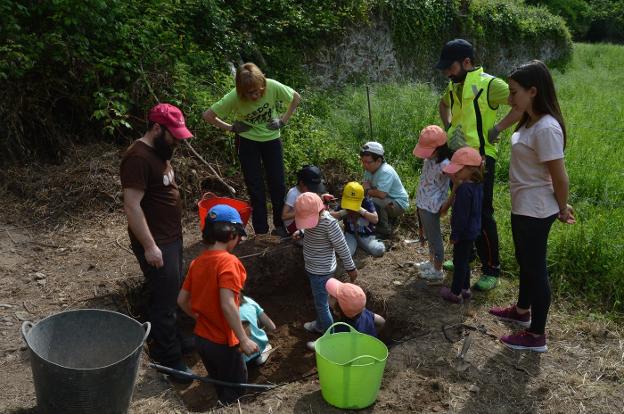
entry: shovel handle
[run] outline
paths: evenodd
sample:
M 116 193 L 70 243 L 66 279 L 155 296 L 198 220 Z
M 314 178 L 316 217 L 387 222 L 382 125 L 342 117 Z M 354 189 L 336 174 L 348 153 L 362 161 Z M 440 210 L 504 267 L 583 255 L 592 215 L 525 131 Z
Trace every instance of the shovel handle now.
M 28 343 L 27 336 L 28 332 L 31 330 L 34 325 L 32 322 L 28 321 L 24 321 L 21 328 L 22 335 L 24 340 Z

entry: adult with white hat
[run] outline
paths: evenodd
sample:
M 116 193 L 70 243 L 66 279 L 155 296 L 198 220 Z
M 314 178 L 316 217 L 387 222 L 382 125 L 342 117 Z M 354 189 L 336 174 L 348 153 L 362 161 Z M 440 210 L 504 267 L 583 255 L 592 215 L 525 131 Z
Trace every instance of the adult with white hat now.
M 386 162 L 384 156 L 385 152 L 381 143 L 372 141 L 363 145 L 360 150 L 360 160 L 365 170 L 363 181 L 363 185 L 366 195 L 370 197 L 377 211 L 379 220 L 376 226 L 376 234 L 383 238 L 391 237 L 392 233 L 392 226 L 391 221 L 402 215 L 409 206 L 408 195 L 403 185 L 399 176 L 391 165 Z

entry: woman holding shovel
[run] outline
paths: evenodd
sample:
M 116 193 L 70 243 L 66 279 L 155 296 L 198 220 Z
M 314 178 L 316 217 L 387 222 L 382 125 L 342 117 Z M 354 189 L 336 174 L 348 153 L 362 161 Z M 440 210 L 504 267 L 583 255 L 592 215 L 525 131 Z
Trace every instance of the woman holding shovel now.
M 283 237 L 287 236 L 281 217 L 286 192 L 282 144 L 279 130 L 285 126 L 301 101 L 300 95 L 291 88 L 275 80 L 266 78 L 262 71 L 253 63 L 245 63 L 236 70 L 236 87 L 208 109 L 203 115 L 204 120 L 218 128 L 235 133 L 235 144 L 253 211 L 252 222 L 256 234 L 264 234 L 268 232 L 267 211 L 263 172 L 266 176 L 271 200 L 274 229 L 273 233 Z M 278 105 L 283 102 L 288 105 L 287 111 L 280 116 L 278 112 Z M 230 124 L 222 120 L 228 117 L 234 121 Z

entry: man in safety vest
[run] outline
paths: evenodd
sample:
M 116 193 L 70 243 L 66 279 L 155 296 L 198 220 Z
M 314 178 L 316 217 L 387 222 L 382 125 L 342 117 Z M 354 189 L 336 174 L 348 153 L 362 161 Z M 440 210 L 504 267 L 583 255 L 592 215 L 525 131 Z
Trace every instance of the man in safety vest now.
M 496 223 L 493 214 L 493 189 L 498 137 L 499 133 L 520 119 L 520 114 L 512 110 L 496 125 L 497 108 L 502 104 L 508 105 L 509 90 L 507 84 L 502 80 L 484 72 L 482 67 L 474 65 L 474 51 L 472 45 L 464 39 L 455 39 L 450 41 L 443 47 L 440 58 L 436 66 L 450 81 L 440 101 L 439 108 L 440 117 L 448 133 L 448 146 L 454 151 L 465 146 L 473 147 L 479 151 L 484 160 L 484 193 L 482 215 L 482 231 L 475 244 L 482 266 L 482 276 L 474 287 L 480 290 L 489 290 L 496 287 L 500 273 L 499 242 Z M 445 263 L 445 268 L 452 268 L 452 261 Z

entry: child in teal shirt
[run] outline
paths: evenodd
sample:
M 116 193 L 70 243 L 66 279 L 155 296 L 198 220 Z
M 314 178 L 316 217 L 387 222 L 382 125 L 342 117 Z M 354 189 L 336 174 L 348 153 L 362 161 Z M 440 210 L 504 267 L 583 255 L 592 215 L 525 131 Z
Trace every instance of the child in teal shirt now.
M 240 318 L 248 336 L 258 345 L 259 352 L 248 356 L 243 354 L 244 359 L 247 364 L 253 360 L 259 365 L 265 364 L 272 348 L 265 330 L 274 331 L 276 327 L 273 321 L 267 315 L 259 304 L 249 297 L 241 295 L 241 304 L 239 308 Z

